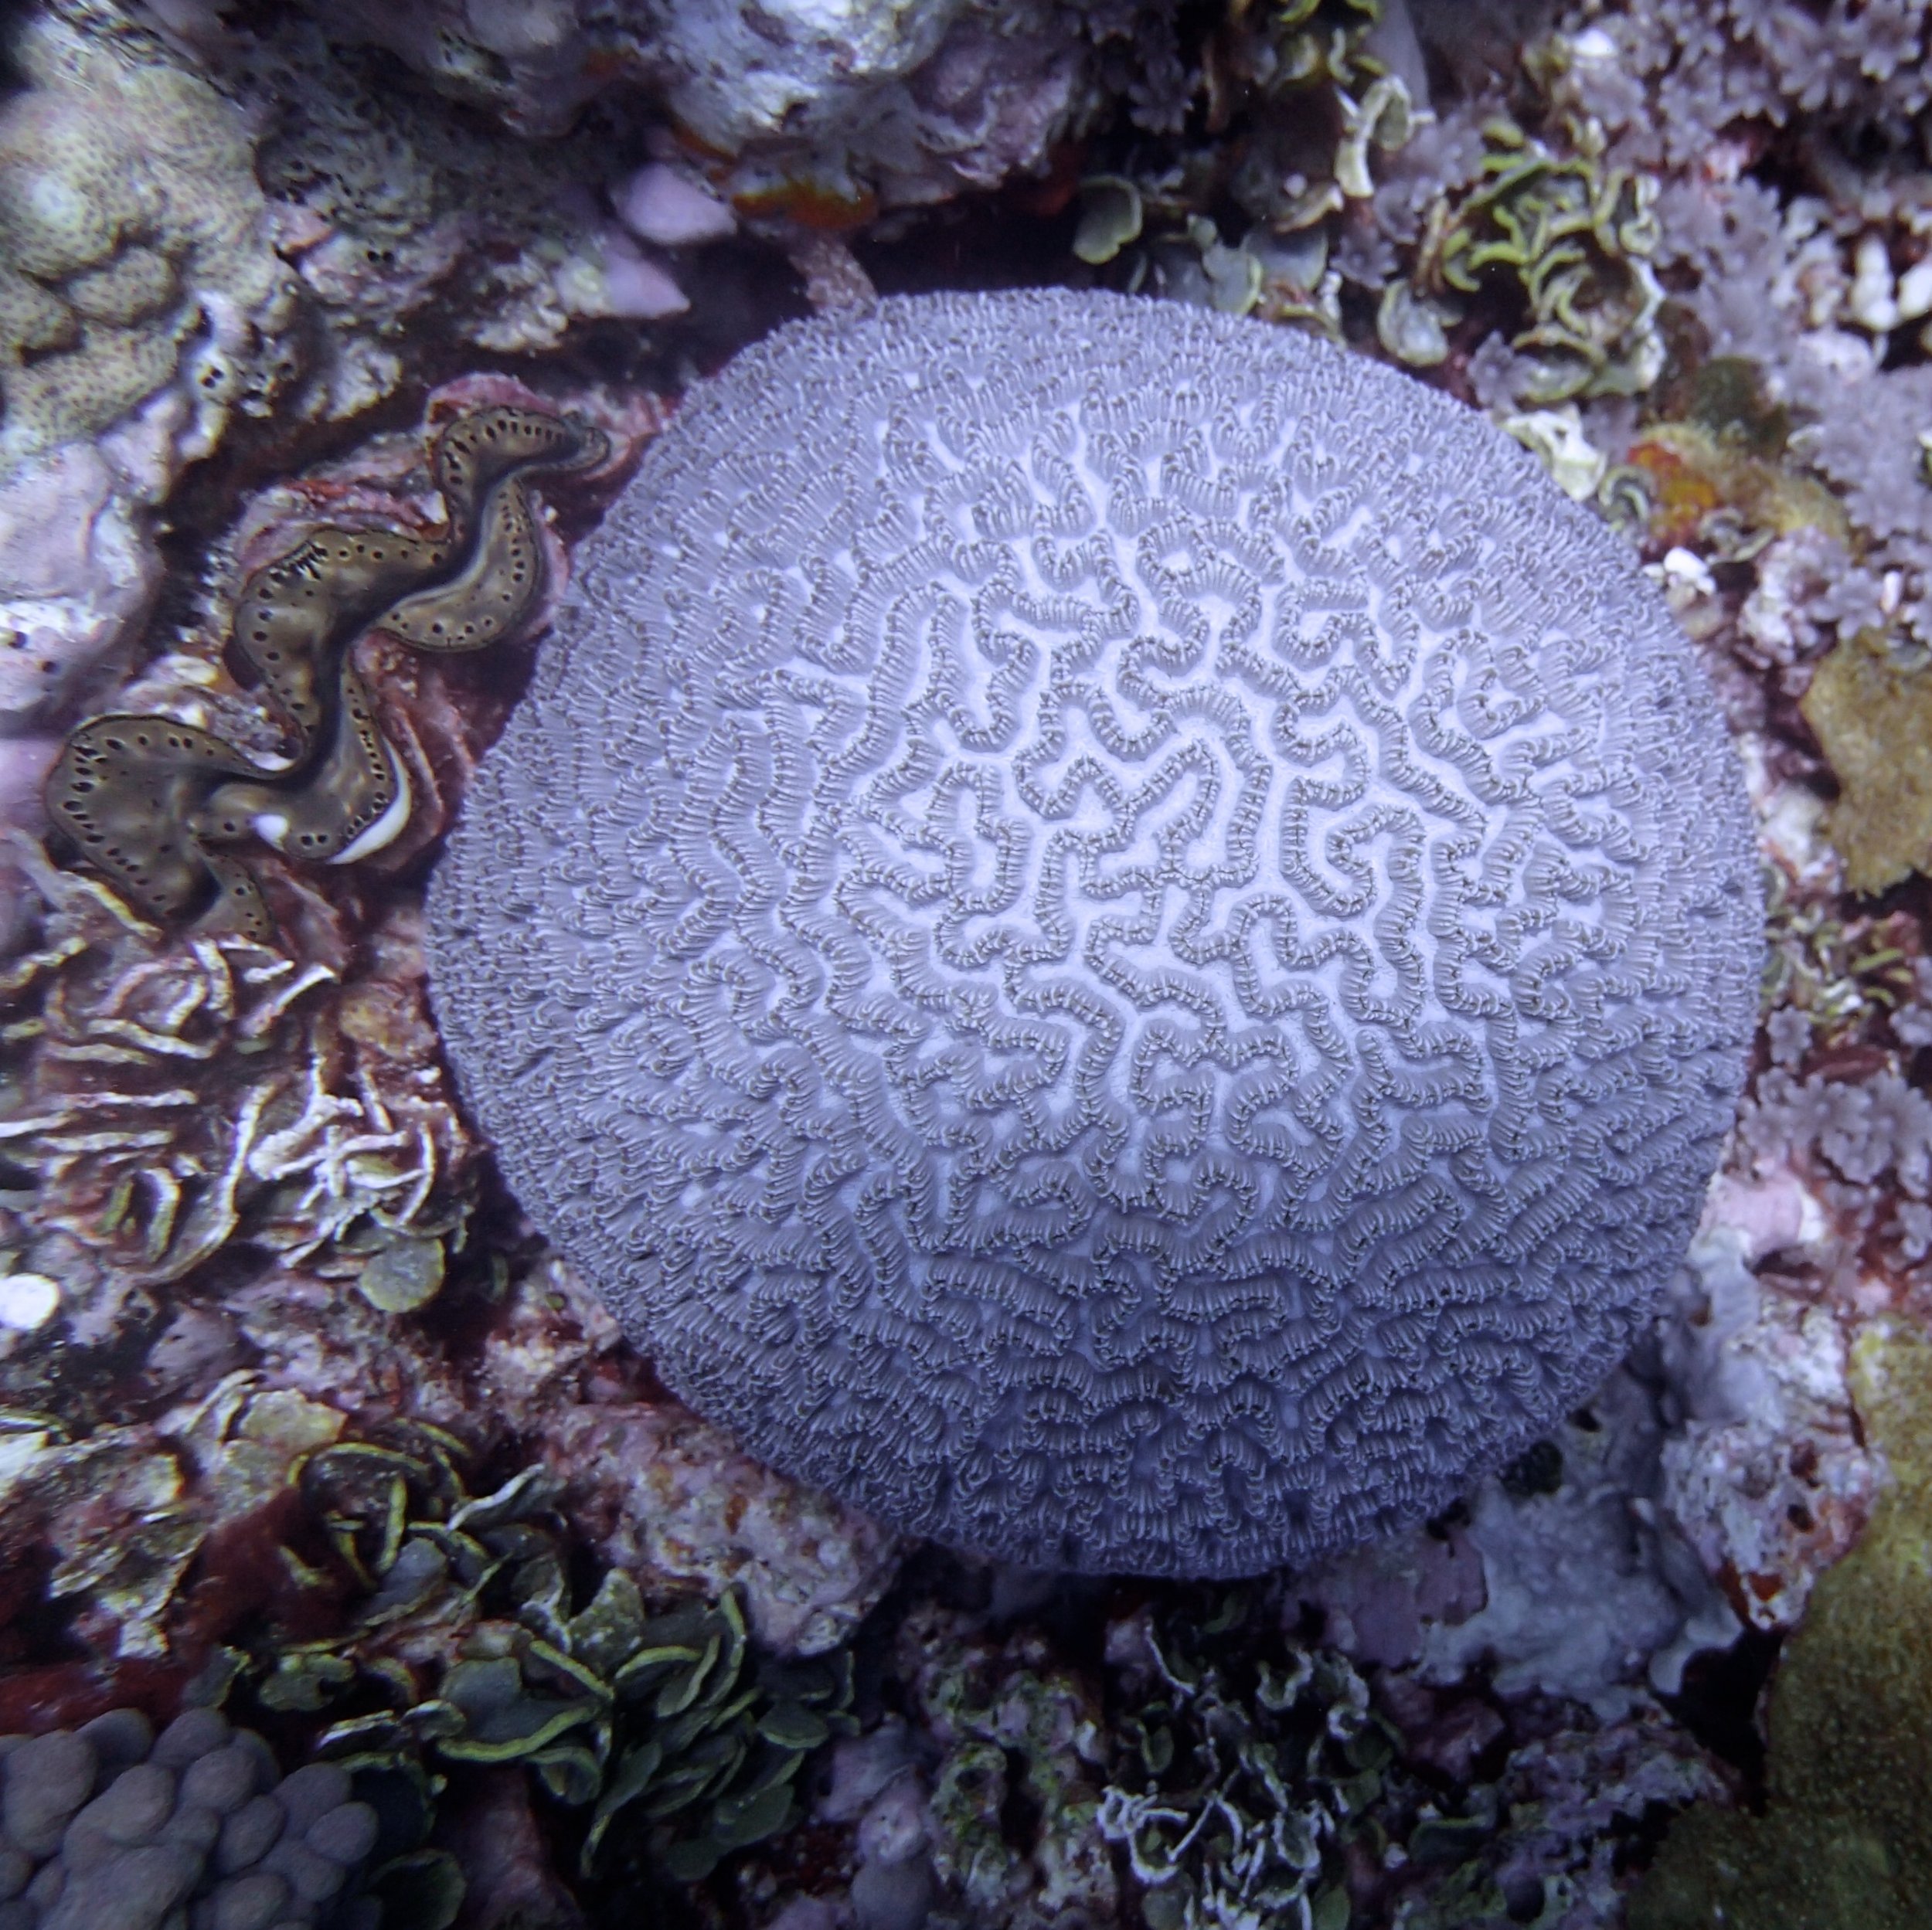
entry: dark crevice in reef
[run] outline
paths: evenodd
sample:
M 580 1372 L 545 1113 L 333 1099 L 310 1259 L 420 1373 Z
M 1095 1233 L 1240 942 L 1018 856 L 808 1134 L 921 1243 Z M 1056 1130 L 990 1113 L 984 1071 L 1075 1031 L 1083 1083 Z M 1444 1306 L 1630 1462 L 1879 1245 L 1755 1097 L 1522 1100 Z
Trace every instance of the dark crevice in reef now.
M 1663 1699 L 1667 1710 L 1702 1745 L 1739 1772 L 1750 1801 L 1762 1801 L 1767 1746 L 1757 1713 L 1782 1646 L 1782 1636 L 1749 1626 L 1728 1650 L 1699 1651 L 1686 1665 L 1679 1694 Z
M 913 294 L 943 290 L 986 290 L 1073 284 L 1091 276 L 1070 253 L 1078 205 L 1070 196 L 1066 206 L 1046 218 L 1015 221 L 1015 190 L 963 198 L 922 219 L 891 241 L 859 240 L 853 253 L 882 294 Z M 1032 184 L 1036 196 L 1047 184 Z

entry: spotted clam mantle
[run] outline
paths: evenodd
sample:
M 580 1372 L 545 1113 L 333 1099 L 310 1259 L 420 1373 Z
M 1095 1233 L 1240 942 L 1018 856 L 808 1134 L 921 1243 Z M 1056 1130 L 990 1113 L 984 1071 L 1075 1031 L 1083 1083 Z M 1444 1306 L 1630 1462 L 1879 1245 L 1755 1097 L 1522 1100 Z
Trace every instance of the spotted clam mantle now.
M 170 923 L 200 909 L 213 892 L 206 921 L 265 943 L 274 926 L 255 875 L 236 849 L 258 838 L 293 858 L 345 864 L 379 850 L 400 832 L 411 807 L 406 770 L 383 733 L 351 650 L 359 636 L 377 627 L 421 650 L 474 651 L 516 630 L 543 593 L 541 555 L 527 481 L 535 472 L 594 467 L 608 452 L 602 430 L 529 409 L 496 406 L 458 418 L 437 438 L 432 468 L 448 518 L 441 536 L 328 527 L 255 573 L 244 586 L 234 618 L 234 641 L 286 722 L 294 748 L 286 769 L 267 772 L 219 735 L 163 715 L 112 715 L 91 719 L 70 735 L 46 784 L 49 818 L 79 851 L 150 915 Z
M 674 1388 L 769 1459 L 903 1527 L 1042 1566 L 1229 1575 L 1338 1548 L 1437 1509 L 1584 1396 L 1628 1347 L 1685 1249 L 1745 1070 L 1761 946 L 1754 841 L 1736 761 L 1692 654 L 1626 548 L 1483 420 L 1403 376 L 1301 335 L 1159 302 L 1046 291 L 910 298 L 782 330 L 696 393 L 581 555 L 575 596 L 432 881 L 432 982 L 448 1048 L 514 1191 L 625 1319 Z

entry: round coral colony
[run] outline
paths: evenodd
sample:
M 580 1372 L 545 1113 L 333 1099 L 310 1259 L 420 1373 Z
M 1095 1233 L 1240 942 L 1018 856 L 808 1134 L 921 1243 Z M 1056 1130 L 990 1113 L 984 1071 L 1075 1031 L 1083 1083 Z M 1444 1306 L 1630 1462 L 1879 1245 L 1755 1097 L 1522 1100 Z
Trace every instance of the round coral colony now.
M 1628 549 L 1486 420 L 1409 378 L 1303 335 L 1151 300 L 1041 291 L 910 297 L 783 328 L 698 389 L 579 559 L 578 583 L 526 699 L 483 769 L 431 888 L 432 980 L 451 1056 L 514 1192 L 685 1397 L 768 1460 L 906 1530 L 1039 1567 L 1211 1576 L 1312 1559 L 1423 1517 L 1536 1439 L 1627 1351 L 1682 1257 L 1743 1078 L 1761 951 L 1756 844 L 1737 760 L 1692 651 Z

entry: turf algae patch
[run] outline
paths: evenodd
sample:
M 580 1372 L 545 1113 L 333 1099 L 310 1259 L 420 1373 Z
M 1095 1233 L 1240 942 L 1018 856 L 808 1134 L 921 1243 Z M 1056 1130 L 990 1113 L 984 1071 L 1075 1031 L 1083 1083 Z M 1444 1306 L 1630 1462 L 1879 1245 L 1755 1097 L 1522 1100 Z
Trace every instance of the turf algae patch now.
M 378 724 L 369 692 L 352 657 L 356 638 L 379 627 L 420 650 L 443 652 L 480 649 L 516 630 L 537 607 L 546 586 L 529 477 L 594 466 L 608 451 L 602 432 L 580 422 L 498 406 L 458 419 L 440 433 L 432 461 L 447 522 L 437 535 L 327 527 L 255 573 L 244 588 L 236 615 L 233 641 L 284 722 L 294 750 L 284 768 L 266 770 L 219 736 L 164 716 L 112 715 L 90 719 L 71 733 L 46 783 L 49 817 L 80 852 L 152 917 L 172 923 L 206 909 L 206 922 L 266 943 L 274 927 L 257 881 L 237 848 L 264 841 L 294 859 L 349 863 L 390 843 L 407 821 L 411 801 L 405 764 Z
M 1821 1580 L 1776 1678 L 1770 1708 L 1767 1799 L 1762 1815 L 1700 1806 L 1678 1821 L 1629 1909 L 1630 1930 L 1691 1930 L 1720 1923 L 1733 1930 L 1905 1930 L 1923 1924 L 1932 1882 L 1932 1340 L 1899 1328 L 1876 1327 L 1854 1349 L 1854 1385 L 1864 1423 L 1889 1461 L 1893 1483 L 1880 1500 L 1864 1541 Z
M 1821 665 L 1801 706 L 1842 789 L 1827 821 L 1827 835 L 1845 859 L 1848 886 L 1859 893 L 1878 893 L 1932 864 L 1932 670 L 1903 668 L 1862 636 L 1842 642 Z

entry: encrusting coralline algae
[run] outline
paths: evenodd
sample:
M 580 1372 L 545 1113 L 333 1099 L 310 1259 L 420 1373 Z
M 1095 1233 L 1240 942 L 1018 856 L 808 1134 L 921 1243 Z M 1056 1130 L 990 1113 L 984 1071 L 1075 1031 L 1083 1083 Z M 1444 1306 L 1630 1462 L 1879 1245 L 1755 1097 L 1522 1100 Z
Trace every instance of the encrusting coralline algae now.
M 1910 1738 L 1924 1324 L 1932 1317 L 1928 910 L 1932 195 L 1923 0 L 1298 0 L 1186 11 L 1121 2 L 765 10 L 523 0 L 257 8 L 224 0 L 34 0 L 7 18 L 0 146 L 0 1726 L 58 1755 L 90 1724 L 158 1735 L 181 1710 L 263 1736 L 262 1786 L 321 1770 L 379 1825 L 335 1894 L 412 1930 L 634 1923 L 810 1930 L 1287 1924 L 1434 1929 L 1913 1922 L 1929 1854 Z M 1315 334 L 1488 413 L 1659 587 L 1741 753 L 1764 865 L 1767 957 L 1743 1101 L 1685 1258 L 1616 1371 L 1430 1519 L 1310 1567 L 1214 1585 L 1039 1573 L 915 1543 L 766 1465 L 679 1403 L 511 1198 L 443 1058 L 423 952 L 425 878 L 481 759 L 543 657 L 572 562 L 686 391 L 804 310 L 985 286 L 1100 288 Z M 447 659 L 376 632 L 345 644 L 410 797 L 390 841 L 338 865 L 238 841 L 271 915 L 267 936 L 134 904 L 51 831 L 41 787 L 75 727 L 105 712 L 169 719 L 220 737 L 262 772 L 294 749 L 287 715 L 228 645 L 245 583 L 326 528 L 433 541 L 451 515 L 430 458 L 438 434 L 499 408 L 584 420 L 611 439 L 604 466 L 530 482 L 544 588 L 522 633 Z M 222 1877 L 170 1843 L 75 1835 L 73 1869 L 139 1859 L 115 1894 L 195 1930 Z M 0 1911 L 42 1924 L 68 1857 L 0 1868 Z M 262 1884 L 229 1911 L 281 1908 Z

